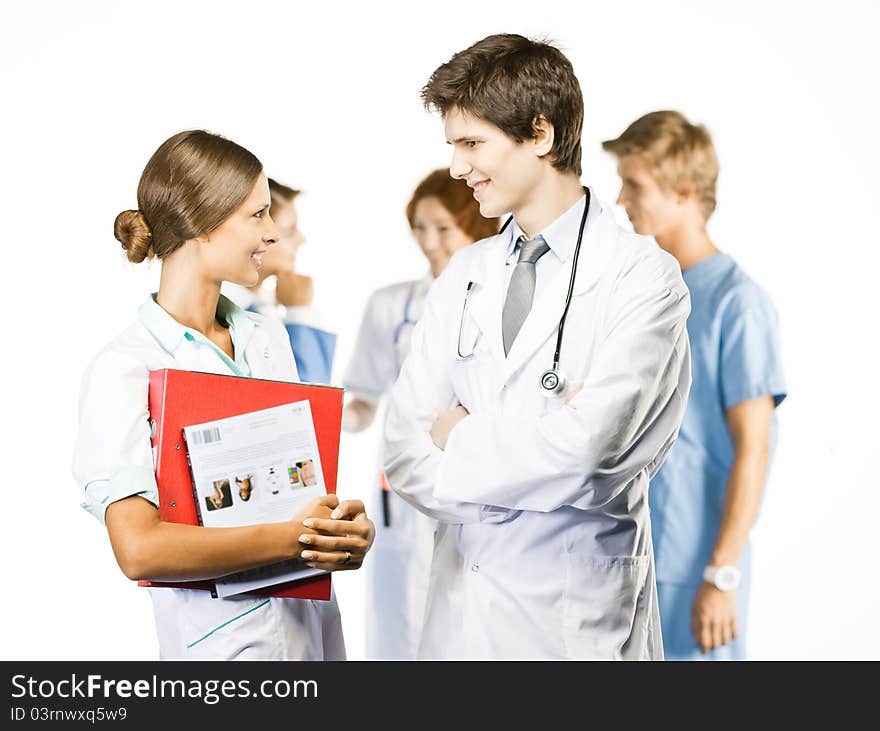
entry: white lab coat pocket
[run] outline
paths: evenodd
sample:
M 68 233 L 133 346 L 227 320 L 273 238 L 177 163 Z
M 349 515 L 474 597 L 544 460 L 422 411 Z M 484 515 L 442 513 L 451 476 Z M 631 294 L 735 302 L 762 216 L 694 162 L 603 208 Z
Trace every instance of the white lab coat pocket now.
M 284 651 L 277 613 L 268 598 L 243 595 L 221 599 L 213 599 L 205 592 L 187 592 L 187 601 L 180 611 L 181 635 L 185 646 L 184 657 L 191 659 L 284 659 Z
M 569 553 L 567 557 L 564 600 L 563 633 L 567 657 L 581 659 L 620 659 L 625 656 L 626 646 L 631 637 L 643 637 L 643 630 L 634 626 L 639 619 L 637 609 L 639 597 L 645 586 L 650 562 L 650 556 L 586 556 Z
M 499 368 L 489 349 L 485 333 L 481 332 L 475 323 L 471 322 L 463 328 L 461 349 L 468 357 L 458 358 L 453 362 L 451 370 L 451 379 L 455 395 L 459 403 L 472 413 L 489 409 L 494 389 L 495 379 L 499 377 Z

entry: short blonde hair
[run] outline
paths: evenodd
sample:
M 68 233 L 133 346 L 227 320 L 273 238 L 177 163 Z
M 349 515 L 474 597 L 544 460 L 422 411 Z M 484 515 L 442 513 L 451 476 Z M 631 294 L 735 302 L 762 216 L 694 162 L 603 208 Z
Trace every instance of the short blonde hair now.
M 719 165 L 710 134 L 704 126 L 691 124 L 684 115 L 676 111 L 657 111 L 645 115 L 635 121 L 617 138 L 602 143 L 602 148 L 618 157 L 635 155 L 643 159 L 652 169 L 659 183 L 668 188 L 679 192 L 688 181 L 694 184 L 699 203 L 706 219 L 714 212 L 716 205 L 716 187 Z

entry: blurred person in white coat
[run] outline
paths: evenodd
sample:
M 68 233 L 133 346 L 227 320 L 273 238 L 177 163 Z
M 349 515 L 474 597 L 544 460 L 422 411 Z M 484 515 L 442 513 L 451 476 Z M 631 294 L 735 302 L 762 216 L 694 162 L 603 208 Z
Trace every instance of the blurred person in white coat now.
M 432 172 L 418 184 L 406 208 L 406 216 L 414 236 L 430 265 L 430 271 L 420 279 L 391 285 L 373 293 L 366 307 L 354 352 L 344 379 L 345 389 L 354 396 L 346 405 L 342 426 L 348 431 L 359 432 L 373 423 L 381 399 L 396 379 L 409 349 L 413 327 L 421 316 L 428 291 L 456 251 L 498 231 L 498 220 L 483 218 L 467 184 L 451 177 L 446 168 Z M 423 619 L 436 521 L 413 508 L 389 490 L 379 459 L 377 493 L 381 499 L 383 516 L 377 523 L 377 537 L 367 569 L 366 636 L 366 656 L 373 659 L 415 659 Z
M 415 507 L 438 521 L 420 658 L 584 658 L 661 659 L 662 651 L 647 494 L 649 481 L 676 438 L 690 385 L 689 350 L 685 325 L 690 301 L 677 262 L 649 238 L 625 232 L 591 191 L 580 186 L 583 97 L 569 60 L 553 46 L 508 34 L 487 37 L 436 69 L 423 91 L 424 103 L 442 114 L 447 141 L 453 148 L 451 175 L 468 183 L 484 215 L 513 214 L 500 234 L 458 252 L 430 292 L 402 371 L 390 394 L 385 434 L 385 465 L 391 487 Z

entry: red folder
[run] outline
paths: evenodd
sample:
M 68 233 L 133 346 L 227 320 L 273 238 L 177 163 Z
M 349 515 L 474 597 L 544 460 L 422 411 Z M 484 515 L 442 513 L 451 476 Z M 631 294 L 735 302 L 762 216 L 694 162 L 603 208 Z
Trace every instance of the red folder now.
M 314 422 L 323 475 L 328 494 L 336 491 L 343 390 L 339 388 L 169 369 L 150 372 L 149 399 L 154 459 L 159 496 L 159 514 L 163 521 L 193 525 L 199 524 L 182 427 L 304 400 L 309 400 Z M 331 591 L 330 575 L 321 575 L 257 590 L 250 593 L 291 598 L 329 600 Z M 173 583 L 141 581 L 139 585 L 212 590 L 212 582 Z

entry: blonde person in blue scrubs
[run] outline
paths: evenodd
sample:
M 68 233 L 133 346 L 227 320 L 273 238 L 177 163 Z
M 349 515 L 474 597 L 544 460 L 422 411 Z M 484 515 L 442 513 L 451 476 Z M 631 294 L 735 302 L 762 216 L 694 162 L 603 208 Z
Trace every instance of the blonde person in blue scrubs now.
M 692 299 L 687 326 L 692 356 L 692 385 L 679 436 L 662 467 L 651 481 L 649 494 L 665 659 L 744 659 L 750 564 L 749 534 L 756 518 L 776 439 L 775 409 L 787 395 L 781 365 L 777 315 L 768 296 L 727 253 L 719 251 L 706 232 L 706 222 L 715 209 L 718 162 L 711 138 L 704 127 L 693 125 L 677 111 L 651 112 L 632 123 L 619 138 L 603 142 L 603 148 L 616 156 L 622 184 L 618 202 L 624 206 L 636 232 L 654 236 L 659 246 L 677 258 Z
M 160 521 L 148 422 L 148 376 L 153 369 L 171 368 L 295 382 L 298 376 L 289 341 L 279 325 L 241 309 L 219 293 L 223 280 L 249 286 L 257 283 L 262 258 L 279 237 L 269 211 L 271 194 L 260 161 L 246 149 L 217 135 L 197 130 L 177 133 L 162 144 L 147 163 L 138 186 L 138 208 L 118 215 L 113 231 L 132 263 L 157 256 L 162 262 L 159 292 L 146 298 L 134 323 L 99 351 L 84 375 L 80 397 L 79 430 L 73 462 L 73 473 L 85 495 L 83 507 L 106 525 L 115 558 L 127 578 L 171 582 L 203 580 L 297 556 L 326 570 L 358 569 L 373 541 L 374 529 L 360 501 L 339 502 L 335 496 L 319 497 L 287 521 L 235 528 L 207 528 Z M 242 596 L 214 600 L 206 591 L 151 587 L 161 657 L 177 659 L 345 659 L 340 614 L 334 598 L 327 602 Z

